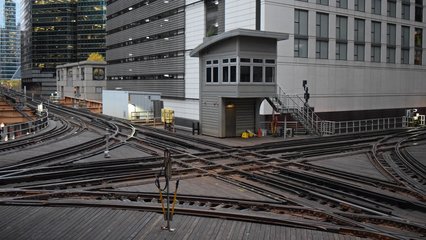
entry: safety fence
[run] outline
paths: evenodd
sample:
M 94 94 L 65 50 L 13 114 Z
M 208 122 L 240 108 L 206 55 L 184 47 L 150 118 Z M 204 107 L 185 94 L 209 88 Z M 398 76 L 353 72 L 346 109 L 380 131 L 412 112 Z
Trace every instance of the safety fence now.
M 321 131 L 323 136 L 332 135 L 347 134 L 367 132 L 388 130 L 408 127 L 409 123 L 406 117 L 382 118 L 370 119 L 347 121 L 326 121 L 324 120 L 317 122 L 317 125 L 321 127 Z M 275 127 L 277 129 L 276 132 L 272 131 L 273 127 L 270 121 L 259 122 L 262 134 L 263 135 L 270 134 L 279 136 L 283 136 L 284 128 L 288 136 L 292 136 L 296 134 L 307 134 L 306 130 L 304 131 L 304 126 L 297 121 L 278 121 Z
M 49 124 L 48 118 L 48 114 L 44 112 L 43 112 L 41 116 L 35 120 L 22 123 L 19 123 L 7 125 L 1 124 L 0 127 L 0 142 L 6 142 L 8 141 L 17 139 L 27 135 L 35 133 L 41 130 L 46 128 Z
M 378 131 L 385 130 L 394 129 L 407 127 L 407 118 L 405 117 L 383 118 L 370 119 L 347 121 L 321 121 L 327 125 L 327 131 L 328 135 L 341 134 L 359 133 L 364 132 Z

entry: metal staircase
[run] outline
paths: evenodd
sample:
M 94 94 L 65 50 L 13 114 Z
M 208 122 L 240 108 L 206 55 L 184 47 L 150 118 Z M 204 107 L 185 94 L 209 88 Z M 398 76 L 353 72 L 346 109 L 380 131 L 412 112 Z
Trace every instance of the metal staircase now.
M 276 112 L 283 114 L 289 114 L 296 120 L 302 124 L 307 131 L 311 134 L 319 135 L 320 136 L 325 135 L 329 135 L 333 134 L 333 123 L 329 121 L 325 121 L 320 119 L 310 106 L 302 99 L 296 95 L 287 95 L 278 85 L 277 90 L 277 95 L 274 97 L 266 98 Z

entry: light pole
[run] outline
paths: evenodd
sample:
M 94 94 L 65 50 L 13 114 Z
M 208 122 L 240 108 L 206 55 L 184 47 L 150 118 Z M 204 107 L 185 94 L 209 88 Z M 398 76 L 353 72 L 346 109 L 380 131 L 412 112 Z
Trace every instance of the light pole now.
M 110 129 L 106 128 L 106 141 L 104 154 L 104 158 L 109 158 L 111 157 L 109 153 L 109 147 L 108 149 L 110 134 L 109 135 L 109 130 Z

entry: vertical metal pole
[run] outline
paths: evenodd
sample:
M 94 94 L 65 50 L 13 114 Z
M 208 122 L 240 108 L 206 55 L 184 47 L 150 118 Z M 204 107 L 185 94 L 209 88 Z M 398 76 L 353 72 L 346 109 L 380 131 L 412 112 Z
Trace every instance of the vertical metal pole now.
M 284 115 L 284 128 L 283 126 L 284 130 L 284 135 L 283 133 L 284 137 L 284 140 L 286 140 L 286 131 L 287 133 L 286 124 L 287 124 L 286 119 L 286 115 Z
M 166 227 L 162 227 L 163 230 L 175 231 L 170 226 L 170 201 L 169 182 L 170 181 L 172 174 L 172 170 L 171 161 L 170 152 L 167 148 L 164 152 L 165 173 L 166 185 L 166 192 L 167 190 L 166 197 L 167 201 L 166 208 L 166 219 L 167 223 Z
M 170 201 L 169 184 L 169 179 L 167 176 L 166 180 L 167 192 L 167 206 L 166 204 L 167 211 L 166 215 L 167 221 L 167 225 L 166 227 L 169 231 L 170 229 Z
M 25 84 L 23 89 L 24 93 L 24 103 L 26 103 L 26 98 L 27 90 L 26 92 L 26 87 Z
M 110 139 L 109 130 L 110 129 L 106 128 L 106 142 L 105 147 L 104 158 L 110 158 L 109 149 L 109 137 Z

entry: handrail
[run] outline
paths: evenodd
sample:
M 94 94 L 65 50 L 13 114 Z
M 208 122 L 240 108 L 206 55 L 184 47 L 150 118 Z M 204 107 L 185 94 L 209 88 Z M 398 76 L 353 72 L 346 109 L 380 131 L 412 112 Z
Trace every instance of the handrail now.
M 288 95 L 282 90 L 280 86 L 277 86 L 277 90 L 278 98 L 279 102 L 286 112 L 293 112 L 301 118 L 299 120 L 303 123 L 308 127 L 310 131 L 323 136 L 323 132 L 321 131 L 322 121 L 316 113 L 312 110 L 313 108 L 309 106 L 309 104 L 305 102 L 297 95 Z
M 5 127 L 0 127 L 0 143 L 20 138 L 29 134 L 35 133 L 41 130 L 46 128 L 49 124 L 48 118 L 48 114 L 46 113 L 42 113 L 43 115 L 39 118 L 35 120 L 26 122 L 8 125 L 3 126 Z
M 297 120 L 303 124 L 306 129 L 312 133 L 323 136 L 324 135 L 345 134 L 350 133 L 372 131 L 407 127 L 408 123 L 406 117 L 384 118 L 368 119 L 349 121 L 328 121 L 320 119 L 318 115 L 313 110 L 299 95 L 288 95 L 282 90 L 280 86 L 277 86 L 277 96 L 276 101 L 279 106 L 275 107 L 282 113 L 291 113 Z

